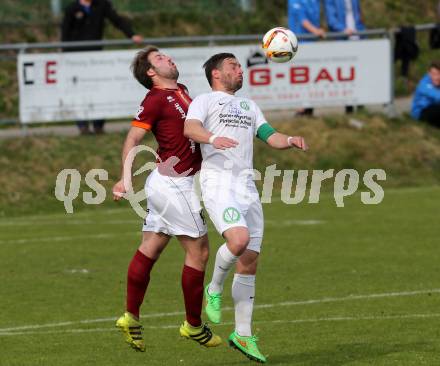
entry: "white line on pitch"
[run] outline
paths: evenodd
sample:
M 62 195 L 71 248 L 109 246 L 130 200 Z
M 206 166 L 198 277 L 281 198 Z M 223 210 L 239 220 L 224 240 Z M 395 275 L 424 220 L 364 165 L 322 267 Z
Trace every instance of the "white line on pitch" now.
M 352 321 L 380 320 L 419 319 L 427 319 L 440 317 L 440 313 L 429 313 L 425 314 L 405 314 L 401 315 L 379 316 L 342 317 L 314 318 L 307 319 L 279 320 L 255 321 L 254 324 L 274 324 L 274 323 L 283 325 L 290 324 L 310 323 L 327 322 Z M 0 333 L 0 337 L 5 336 L 30 335 L 37 334 L 55 334 L 78 333 L 109 332 L 117 331 L 117 328 L 92 328 L 90 329 L 74 329 L 56 330 L 42 331 L 8 332 Z M 173 325 L 151 326 L 144 326 L 145 329 L 177 329 L 179 325 L 177 324 L 171 324 Z M 229 326 L 234 325 L 234 322 L 224 322 L 215 326 Z
M 115 236 L 135 235 L 139 236 L 141 231 L 131 231 L 133 232 L 117 233 L 118 234 L 111 233 L 89 234 L 84 235 L 64 236 L 55 236 L 47 237 L 18 239 L 6 240 L 0 240 L 0 245 L 5 244 L 20 244 L 38 242 L 54 242 L 71 241 L 83 239 L 96 239 L 115 238 Z
M 133 209 L 130 207 L 116 207 L 114 208 L 109 208 L 90 211 L 86 211 L 82 210 L 78 212 L 71 214 L 67 214 L 66 212 L 54 213 L 50 213 L 34 215 L 24 215 L 6 219 L 2 217 L 1 222 L 34 221 L 39 221 L 52 220 L 58 218 L 63 219 L 67 218 L 68 219 L 73 217 L 73 214 L 75 217 L 92 218 L 90 219 L 96 218 L 96 215 L 100 214 L 109 215 L 114 215 L 120 213 L 129 212 L 129 211 L 133 212 Z
M 382 293 L 378 294 L 360 295 L 351 295 L 344 297 L 331 297 L 313 300 L 295 301 L 290 301 L 273 304 L 266 304 L 256 305 L 255 308 L 267 308 L 288 306 L 301 305 L 313 304 L 322 303 L 337 302 L 354 300 L 382 298 L 411 296 L 425 294 L 440 293 L 440 289 L 434 289 L 430 290 L 423 290 L 400 292 Z
M 45 225 L 52 226 L 59 224 L 66 225 L 103 225 L 126 224 L 142 224 L 142 220 L 140 218 L 136 220 L 137 219 L 131 219 L 109 220 L 98 220 L 100 221 L 89 219 L 80 219 L 82 218 L 74 219 L 70 219 L 67 217 L 63 220 L 48 220 L 38 221 L 39 226 Z M 14 222 L 10 221 L 0 222 L 0 226 L 29 226 L 29 221 L 18 221 Z
M 0 333 L 13 331 L 20 330 L 37 329 L 55 327 L 60 327 L 74 325 L 83 324 L 100 323 L 107 322 L 116 321 L 117 317 L 109 317 L 107 318 L 89 319 L 77 321 L 71 321 L 56 323 L 52 323 L 36 325 L 29 325 L 10 328 L 0 328 Z M 177 311 L 179 312 L 155 313 L 140 316 L 143 318 L 156 318 L 176 316 L 185 314 L 185 312 Z
M 87 234 L 83 235 L 61 236 L 40 237 L 26 238 L 18 239 L 0 240 L 0 245 L 17 244 L 21 244 L 39 242 L 56 242 L 71 241 L 83 239 L 97 239 L 114 238 L 117 236 L 121 236 L 140 235 L 140 230 L 134 230 L 134 231 L 122 233 L 112 234 L 114 233 Z M 307 226 L 308 225 L 314 225 L 324 223 L 324 221 L 318 220 L 283 220 L 279 221 L 271 220 L 266 220 L 266 226 L 275 226 L 280 227 L 284 226 L 301 225 Z
M 421 290 L 400 292 L 396 292 L 361 295 L 351 295 L 343 297 L 329 297 L 320 299 L 316 299 L 297 301 L 291 301 L 276 303 L 255 305 L 254 308 L 258 309 L 280 307 L 290 306 L 305 305 L 324 303 L 349 301 L 354 300 L 371 299 L 397 297 L 411 296 L 436 293 L 440 293 L 440 289 L 432 289 L 428 290 Z M 111 317 L 109 318 L 103 318 L 74 321 L 70 321 L 57 323 L 53 323 L 34 325 L 29 325 L 7 328 L 0 328 L 0 333 L 44 328 L 55 327 L 59 327 L 80 324 L 85 324 L 106 322 L 115 321 L 116 317 Z M 148 319 L 151 318 L 156 318 L 178 316 L 185 314 L 184 312 L 178 311 L 176 312 L 170 312 L 146 314 L 140 317 Z M 233 310 L 233 307 L 226 307 L 222 310 L 229 311 Z

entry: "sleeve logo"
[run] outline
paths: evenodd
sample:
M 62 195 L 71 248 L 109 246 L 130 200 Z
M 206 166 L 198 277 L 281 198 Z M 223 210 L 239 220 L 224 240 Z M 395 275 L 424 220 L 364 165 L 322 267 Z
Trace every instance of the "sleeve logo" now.
M 135 117 L 138 121 L 140 118 L 140 116 L 143 111 L 144 111 L 144 107 L 143 106 L 139 106 L 139 107 L 136 113 L 136 117 Z

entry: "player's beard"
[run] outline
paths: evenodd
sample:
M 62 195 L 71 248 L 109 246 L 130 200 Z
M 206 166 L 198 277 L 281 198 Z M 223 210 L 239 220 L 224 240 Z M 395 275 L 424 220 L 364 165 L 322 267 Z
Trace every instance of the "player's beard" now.
M 231 91 L 235 93 L 237 91 L 242 88 L 243 80 L 242 78 L 233 79 L 230 75 L 226 75 L 220 79 L 223 85 L 226 89 Z
M 169 76 L 168 76 L 170 79 L 177 80 L 179 76 L 179 72 L 177 68 L 176 68 L 169 70 Z
M 161 78 L 173 80 L 177 80 L 179 76 L 179 72 L 177 68 L 170 68 L 166 70 L 162 70 L 155 68 L 154 69 L 154 70 L 158 76 L 162 77 Z

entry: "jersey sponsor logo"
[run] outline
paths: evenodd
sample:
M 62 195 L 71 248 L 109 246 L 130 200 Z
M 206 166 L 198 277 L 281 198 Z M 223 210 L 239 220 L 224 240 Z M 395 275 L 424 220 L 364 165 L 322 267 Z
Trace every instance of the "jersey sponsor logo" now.
M 244 111 L 239 105 L 235 103 L 231 103 L 229 106 L 228 113 L 219 113 L 219 123 L 225 127 L 237 128 L 241 128 L 248 129 L 252 127 L 252 116 Z
M 240 219 L 241 217 L 240 213 L 236 208 L 232 207 L 229 207 L 225 209 L 223 213 L 223 221 L 229 224 L 237 223 Z
M 235 104 L 231 104 L 229 108 L 229 112 L 231 115 L 240 116 L 243 114 L 242 110 Z
M 241 101 L 240 103 L 240 107 L 245 110 L 248 111 L 249 111 L 250 107 L 248 103 L 245 101 Z
M 174 102 L 175 101 L 174 97 L 170 96 L 167 96 L 167 99 L 169 103 Z
M 180 104 L 176 102 L 174 105 L 176 110 L 181 114 L 181 118 L 184 119 L 186 118 L 186 114 L 184 110 L 180 105 Z
M 195 153 L 196 151 L 196 144 L 193 140 L 189 139 L 190 145 L 190 149 L 192 153 Z

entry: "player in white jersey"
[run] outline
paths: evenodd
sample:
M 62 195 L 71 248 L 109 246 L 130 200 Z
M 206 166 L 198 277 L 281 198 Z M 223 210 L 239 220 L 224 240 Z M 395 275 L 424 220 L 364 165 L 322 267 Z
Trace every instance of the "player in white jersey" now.
M 241 66 L 233 54 L 221 53 L 211 57 L 204 65 L 207 78 L 213 92 L 200 95 L 194 99 L 189 108 L 185 123 L 184 135 L 200 143 L 203 159 L 200 178 L 203 200 L 210 217 L 218 231 L 227 241 L 217 251 L 214 270 L 211 282 L 205 289 L 207 304 L 205 309 L 211 321 L 218 324 L 221 320 L 221 301 L 224 281 L 230 268 L 236 263 L 236 269 L 232 286 L 232 292 L 235 308 L 235 330 L 229 337 L 229 344 L 243 353 L 249 358 L 258 362 L 266 362 L 264 355 L 258 350 L 256 337 L 252 335 L 251 324 L 255 290 L 255 277 L 259 253 L 261 248 L 264 226 L 262 206 L 253 179 L 253 140 L 255 135 L 272 147 L 278 149 L 287 149 L 295 147 L 305 151 L 307 148 L 303 138 L 288 136 L 277 132 L 266 121 L 259 107 L 250 99 L 235 96 L 235 92 L 242 88 L 243 74 Z

